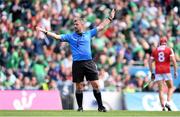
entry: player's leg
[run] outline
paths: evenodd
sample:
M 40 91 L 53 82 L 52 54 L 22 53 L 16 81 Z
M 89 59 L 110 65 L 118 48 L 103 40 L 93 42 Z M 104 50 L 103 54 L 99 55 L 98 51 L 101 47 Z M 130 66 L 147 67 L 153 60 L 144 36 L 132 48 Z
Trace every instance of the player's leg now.
M 167 97 L 167 101 L 170 102 L 171 100 L 171 98 L 173 94 L 174 89 L 173 86 L 173 81 L 171 80 L 170 80 L 166 81 L 166 83 L 168 88 Z
M 73 78 L 73 82 L 75 83 L 76 88 L 75 93 L 76 99 L 78 106 L 78 111 L 82 112 L 83 110 L 82 101 L 83 103 L 83 87 L 84 89 L 83 84 L 84 77 L 83 70 L 81 68 L 81 63 L 77 62 L 73 62 L 72 71 Z
M 100 90 L 99 89 L 98 73 L 97 68 L 94 62 L 92 61 L 87 61 L 89 62 L 85 62 L 84 65 L 85 75 L 87 80 L 90 81 L 91 84 L 93 88 L 93 93 L 97 101 L 98 105 L 98 111 L 102 112 L 106 112 L 106 110 L 102 103 L 102 99 Z
M 102 100 L 101 93 L 99 89 L 99 81 L 98 80 L 97 80 L 90 81 L 91 84 L 93 88 L 93 93 L 97 101 L 98 105 L 98 111 L 102 112 L 106 112 L 106 110 L 104 106 L 103 105 Z
M 159 91 L 159 97 L 161 105 L 163 111 L 165 111 L 164 97 L 162 96 L 164 95 L 163 90 L 163 82 L 164 81 L 160 80 L 158 82 L 157 80 Z
M 76 111 L 81 111 L 82 113 L 83 109 L 82 103 L 83 99 L 83 82 L 79 82 L 81 83 L 75 83 L 76 85 L 76 92 L 75 92 L 77 104 L 78 104 L 78 110 Z
M 166 79 L 166 83 L 168 88 L 167 97 L 167 104 L 166 102 L 165 107 L 169 110 L 167 111 L 171 111 L 170 104 L 171 100 L 174 90 L 172 78 L 170 74 L 165 74 L 167 78 Z

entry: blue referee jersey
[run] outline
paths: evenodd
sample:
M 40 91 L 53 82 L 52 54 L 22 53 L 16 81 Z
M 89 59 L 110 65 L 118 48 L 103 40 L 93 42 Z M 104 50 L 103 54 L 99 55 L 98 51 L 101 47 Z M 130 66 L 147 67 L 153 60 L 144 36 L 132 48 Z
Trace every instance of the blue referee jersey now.
M 76 33 L 76 32 L 69 34 L 61 34 L 60 37 L 61 41 L 66 42 L 68 42 L 70 45 L 72 53 L 73 61 L 89 60 L 92 60 L 91 47 L 91 41 L 92 37 L 96 35 L 97 33 L 97 28 L 93 28 L 95 29 L 92 29 L 88 31 L 82 33 L 82 35 Z

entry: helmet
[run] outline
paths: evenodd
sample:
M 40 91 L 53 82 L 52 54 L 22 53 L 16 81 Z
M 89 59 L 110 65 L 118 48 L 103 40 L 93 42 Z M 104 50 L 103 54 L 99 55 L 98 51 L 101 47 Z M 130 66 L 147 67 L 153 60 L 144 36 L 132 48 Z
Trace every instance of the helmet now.
M 166 37 L 162 37 L 161 39 L 160 37 L 160 45 L 168 44 L 167 43 L 167 38 Z

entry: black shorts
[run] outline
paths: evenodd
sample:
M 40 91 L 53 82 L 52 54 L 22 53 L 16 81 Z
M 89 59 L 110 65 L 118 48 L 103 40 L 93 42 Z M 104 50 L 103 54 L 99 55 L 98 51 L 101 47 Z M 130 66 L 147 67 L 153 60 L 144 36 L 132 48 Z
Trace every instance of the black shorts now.
M 98 73 L 96 65 L 93 60 L 84 60 L 82 61 L 74 61 L 72 66 L 73 82 L 75 82 L 79 83 L 84 81 L 84 76 L 85 76 L 87 81 L 99 80 L 98 79 Z

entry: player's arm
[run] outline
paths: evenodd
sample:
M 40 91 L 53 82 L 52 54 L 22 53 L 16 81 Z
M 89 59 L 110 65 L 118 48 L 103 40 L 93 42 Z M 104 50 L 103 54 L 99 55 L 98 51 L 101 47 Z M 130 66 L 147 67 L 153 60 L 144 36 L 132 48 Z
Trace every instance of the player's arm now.
M 150 56 L 149 61 L 149 68 L 151 75 L 151 80 L 154 80 L 155 78 L 155 74 L 153 72 L 153 67 L 154 57 L 152 56 Z
M 105 26 L 109 24 L 114 18 L 115 14 L 115 9 L 113 9 L 110 14 L 110 16 L 102 21 L 102 23 L 100 23 L 97 27 L 98 32 L 99 31 L 105 28 Z
M 36 27 L 37 30 L 42 32 L 47 35 L 55 39 L 59 39 L 58 40 L 60 39 L 60 35 L 58 35 L 52 32 L 50 32 L 40 27 Z
M 174 77 L 177 78 L 177 64 L 175 56 L 173 50 L 171 48 L 171 55 L 170 55 L 174 68 Z

